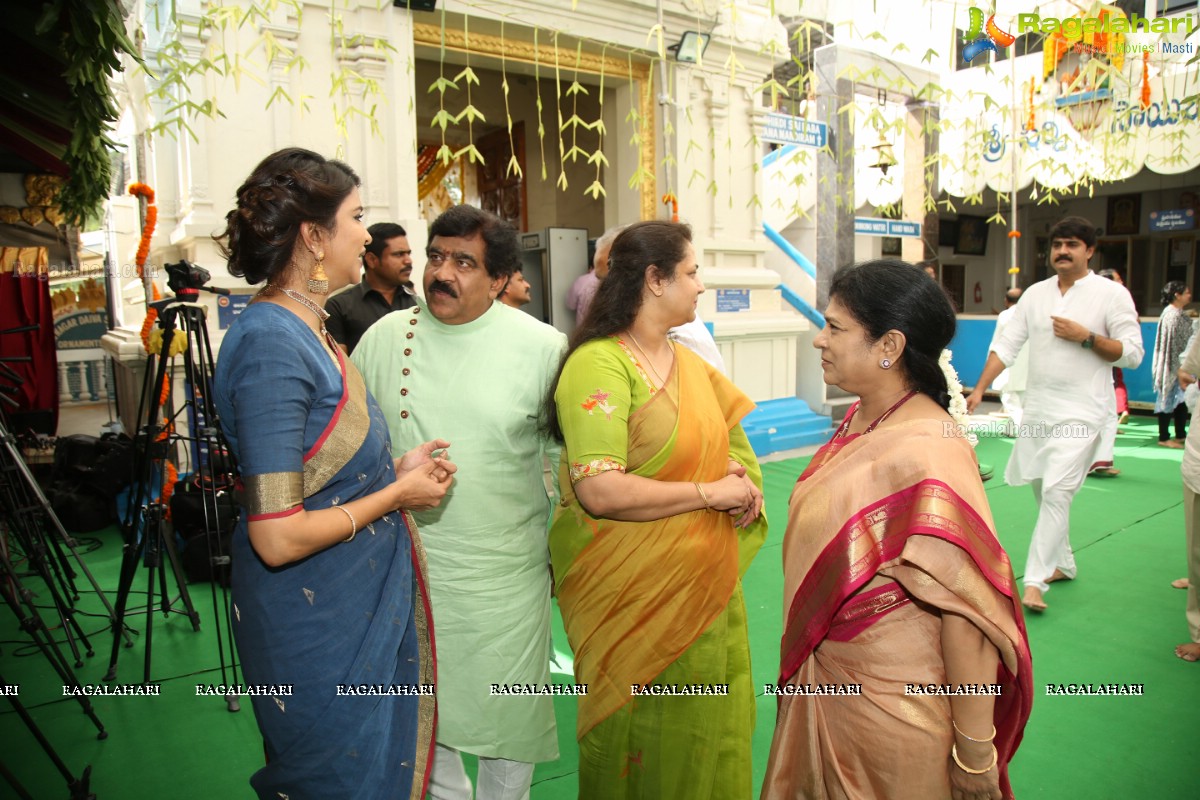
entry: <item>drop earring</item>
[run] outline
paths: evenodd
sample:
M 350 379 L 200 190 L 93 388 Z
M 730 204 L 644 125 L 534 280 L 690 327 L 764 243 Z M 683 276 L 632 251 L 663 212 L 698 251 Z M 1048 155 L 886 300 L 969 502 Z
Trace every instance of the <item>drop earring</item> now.
M 323 268 L 323 261 L 324 255 L 323 251 L 316 254 L 317 260 L 310 273 L 307 283 L 307 287 L 310 293 L 321 295 L 328 294 L 329 288 L 329 280 Z

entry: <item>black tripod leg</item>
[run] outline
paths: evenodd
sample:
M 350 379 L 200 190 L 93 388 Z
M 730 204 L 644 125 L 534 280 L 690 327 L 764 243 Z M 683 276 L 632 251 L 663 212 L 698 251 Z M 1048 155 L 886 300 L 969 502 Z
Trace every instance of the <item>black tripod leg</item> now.
M 68 646 L 73 656 L 73 666 L 78 669 L 84 665 L 76 640 L 76 636 L 82 638 L 89 655 L 93 654 L 90 643 L 75 619 L 73 609 L 67 599 L 63 597 L 61 588 L 55 580 L 56 576 L 43 539 L 37 531 L 21 530 L 27 526 L 22 525 L 13 530 L 25 551 L 29 564 L 44 584 L 50 595 Z
M 0 775 L 14 790 L 17 794 L 15 795 L 21 800 L 34 800 L 33 796 L 29 794 L 2 761 L 0 761 Z
M 88 784 L 90 780 L 90 766 L 86 767 L 81 778 L 77 779 L 58 755 L 49 741 L 42 732 L 23 705 L 16 697 L 9 695 L 8 699 L 13 708 L 66 781 L 70 792 L 71 800 L 94 800 L 95 795 L 88 793 Z M 0 676 L 0 687 L 9 685 Z M 5 777 L 12 781 L 9 773 L 5 769 Z
M 113 639 L 110 657 L 109 669 L 104 678 L 105 682 L 115 680 L 122 633 L 125 629 L 124 621 L 128 598 L 137 569 L 145 534 L 140 544 L 136 539 L 136 529 L 124 546 L 117 595 L 117 601 L 112 621 L 113 631 Z M 132 647 L 132 641 L 127 636 L 126 647 Z
M 16 616 L 21 629 L 30 634 L 32 640 L 49 662 L 65 686 L 80 687 L 78 679 L 66 661 L 54 638 L 50 636 L 33 600 L 31 591 L 20 584 L 11 561 L 4 549 L 0 546 L 0 595 Z M 75 695 L 82 709 L 99 731 L 98 738 L 105 739 L 107 734 L 88 697 L 81 692 Z M 26 614 L 23 608 L 29 609 Z
M 143 683 L 149 685 L 151 681 L 152 643 L 153 633 L 153 616 L 155 609 L 155 573 L 160 556 L 158 552 L 158 537 L 160 536 L 161 522 L 157 515 L 144 532 L 146 545 L 147 581 L 146 616 L 144 640 L 144 674 Z
M 173 537 L 173 532 L 164 535 L 162 542 L 164 551 L 179 590 L 179 596 L 185 607 L 187 616 L 191 622 L 194 632 L 200 632 L 200 617 L 192 602 Z M 165 566 L 161 570 L 164 600 L 167 596 L 166 591 L 166 571 Z M 169 604 L 164 604 L 164 615 L 169 609 Z
M 113 617 L 113 640 L 109 669 L 104 678 L 107 682 L 115 680 L 119 653 L 119 641 L 124 633 L 127 647 L 132 647 L 133 642 L 126 629 L 125 618 L 129 595 L 142 553 L 147 548 L 153 523 L 150 518 L 157 508 L 152 499 L 156 461 L 161 464 L 162 459 L 156 457 L 155 450 L 158 446 L 159 393 L 167 374 L 167 359 L 151 354 L 147 361 L 147 370 L 143 384 L 138 419 L 146 419 L 144 447 L 135 463 L 129 503 L 123 527 L 125 542 L 116 606 Z M 164 330 L 163 352 L 169 352 L 171 333 Z M 149 638 L 151 629 L 147 627 L 147 659 L 149 656 Z
M 4 448 L 14 462 L 26 487 L 31 491 L 46 525 L 45 532 L 55 548 L 61 554 L 63 544 L 67 547 L 79 568 L 106 609 L 110 618 L 115 616 L 114 608 L 80 556 L 76 549 L 74 540 L 62 525 L 45 494 L 25 462 L 11 437 L 0 419 L 0 435 L 4 440 Z M 69 576 L 73 579 L 76 575 L 63 553 L 62 562 Z M 78 592 L 74 590 L 73 599 L 78 599 Z M 126 632 L 127 641 L 131 644 L 132 640 Z

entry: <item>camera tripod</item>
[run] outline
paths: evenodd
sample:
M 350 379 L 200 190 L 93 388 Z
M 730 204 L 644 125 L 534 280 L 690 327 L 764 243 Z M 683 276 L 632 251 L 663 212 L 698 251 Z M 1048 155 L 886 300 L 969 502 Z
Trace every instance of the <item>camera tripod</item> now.
M 205 531 L 220 531 L 231 524 L 230 514 L 217 501 L 217 492 L 233 485 L 235 469 L 217 419 L 211 388 L 213 361 L 203 305 L 196 302 L 208 273 L 185 262 L 166 265 L 176 296 L 153 304 L 162 334 L 161 352 L 150 355 L 137 418 L 146 424 L 138 433 L 130 501 L 122 526 L 125 537 L 116 608 L 110 664 L 105 680 L 115 680 L 120 642 L 129 596 L 140 559 L 147 567 L 147 594 L 143 683 L 151 683 L 153 617 L 157 606 L 165 618 L 173 611 L 187 615 L 195 632 L 200 630 L 200 616 L 192 602 L 182 570 L 168 504 L 163 498 L 170 486 L 163 484 L 170 465 L 177 464 L 184 443 L 195 481 L 202 490 Z M 224 587 L 219 594 L 216 580 L 211 584 L 222 684 L 236 684 L 237 666 L 232 644 L 232 625 Z M 183 362 L 186 398 L 174 409 L 164 386 L 176 358 Z M 217 571 L 228 566 L 231 559 L 221 546 L 220 535 L 207 537 L 209 562 Z M 182 609 L 174 609 L 168 590 L 167 570 L 173 575 Z M 181 336 L 187 345 L 177 357 L 172 355 L 171 344 Z M 225 697 L 231 711 L 238 710 L 236 694 Z M 181 425 L 187 433 L 176 431 L 176 422 L 186 413 Z M 232 670 L 233 680 L 227 679 L 227 669 Z M 225 661 L 229 646 L 229 666 Z M 225 290 L 207 289 L 221 294 Z
M 95 653 L 75 617 L 75 604 L 79 599 L 75 572 L 64 548 L 68 549 L 112 618 L 114 610 L 81 559 L 73 541 L 60 522 L 17 447 L 16 437 L 9 432 L 2 404 L 17 405 L 5 392 L 0 392 L 0 534 L 0 596 L 16 616 L 20 629 L 27 633 L 54 670 L 63 686 L 81 687 L 69 661 L 43 619 L 34 600 L 39 594 L 25 585 L 21 578 L 33 575 L 41 582 L 39 588 L 49 595 L 72 654 L 74 667 L 82 667 L 78 641 L 89 657 Z M 94 796 L 88 790 L 90 766 L 76 779 L 19 700 L 5 690 L 8 701 L 69 785 L 71 800 L 86 800 Z M 74 695 L 103 740 L 108 736 L 87 695 L 80 691 Z M 0 763 L 0 776 L 22 797 L 30 797 L 6 765 Z M 0 361 L 0 377 L 17 386 L 24 379 Z M 26 572 L 18 572 L 9 551 L 18 550 L 25 558 Z M 36 326 L 5 330 L 0 334 L 25 332 Z M 0 675 L 0 689 L 10 686 Z

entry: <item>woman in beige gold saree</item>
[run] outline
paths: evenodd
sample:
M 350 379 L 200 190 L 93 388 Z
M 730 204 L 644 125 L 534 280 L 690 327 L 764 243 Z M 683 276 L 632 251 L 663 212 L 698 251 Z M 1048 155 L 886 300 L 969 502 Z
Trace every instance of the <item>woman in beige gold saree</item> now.
M 816 339 L 826 382 L 860 396 L 833 437 L 814 457 L 793 491 L 783 549 L 785 626 L 782 642 L 778 717 L 762 797 L 767 800 L 799 798 L 911 798 L 915 800 L 996 800 L 1013 797 L 1006 771 L 1031 710 L 1032 678 L 1028 644 L 1009 559 L 1000 546 L 964 426 L 965 406 L 944 350 L 955 332 L 955 313 L 941 289 L 921 271 L 901 261 L 877 261 L 839 270 L 831 284 L 826 327 Z

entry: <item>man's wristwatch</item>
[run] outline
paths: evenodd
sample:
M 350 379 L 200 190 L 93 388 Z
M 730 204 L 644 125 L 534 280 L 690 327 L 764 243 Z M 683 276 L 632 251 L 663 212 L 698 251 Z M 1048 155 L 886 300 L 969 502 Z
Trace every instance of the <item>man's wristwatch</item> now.
M 1089 333 L 1088 337 L 1080 345 L 1085 349 L 1093 349 L 1095 344 L 1096 334 L 1094 333 Z

